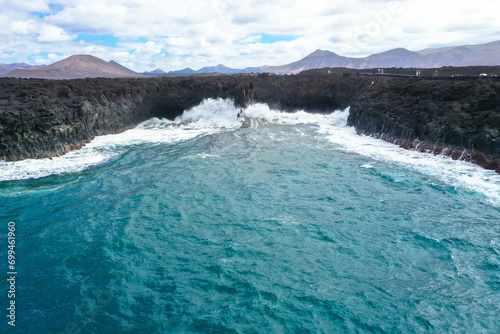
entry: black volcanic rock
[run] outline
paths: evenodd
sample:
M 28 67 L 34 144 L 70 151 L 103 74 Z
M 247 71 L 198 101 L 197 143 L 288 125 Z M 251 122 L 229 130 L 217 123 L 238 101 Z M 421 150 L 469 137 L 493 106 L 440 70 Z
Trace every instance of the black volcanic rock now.
M 162 117 L 173 119 L 187 109 L 197 105 L 205 98 L 232 98 L 237 106 L 244 107 L 253 102 L 267 103 L 271 108 L 292 112 L 302 110 L 327 113 L 351 106 L 348 122 L 361 133 L 372 135 L 397 143 L 406 148 L 445 154 L 474 162 L 480 165 L 500 172 L 500 82 L 493 78 L 446 78 L 430 79 L 363 75 L 353 70 L 335 69 L 331 75 L 323 70 L 311 70 L 295 76 L 253 75 L 224 75 L 205 77 L 164 77 L 140 79 L 88 79 L 66 80 L 22 79 L 0 78 L 0 159 L 15 160 L 56 156 L 82 146 L 96 136 L 124 131 L 151 117 Z
M 397 143 L 406 148 L 428 151 L 438 154 L 444 153 L 455 158 L 470 161 L 500 172 L 500 81 L 491 79 L 483 80 L 479 79 L 467 80 L 400 78 L 378 79 L 375 84 L 363 89 L 351 106 L 348 124 L 354 126 L 358 132 L 373 135 L 388 141 Z
M 350 80 L 336 76 L 314 78 L 313 76 L 277 77 L 266 74 L 262 74 L 258 76 L 248 75 L 201 77 L 166 77 L 142 79 L 92 79 L 56 80 L 0 78 L 0 159 L 15 160 L 56 156 L 81 146 L 96 136 L 123 131 L 151 117 L 161 117 L 173 119 L 187 109 L 198 105 L 203 99 L 220 97 L 234 99 L 236 105 L 243 107 L 253 102 L 262 102 L 289 112 L 301 109 L 330 112 L 338 108 L 345 108 L 356 91 L 356 85 L 370 78 Z
M 108 79 L 58 80 L 1 78 L 0 86 L 0 159 L 15 160 L 30 158 L 42 158 L 56 156 L 81 146 L 98 135 L 120 132 L 136 125 L 149 116 L 149 102 L 147 98 L 150 90 L 156 91 L 156 87 L 153 82 L 136 82 L 123 79 L 121 81 Z

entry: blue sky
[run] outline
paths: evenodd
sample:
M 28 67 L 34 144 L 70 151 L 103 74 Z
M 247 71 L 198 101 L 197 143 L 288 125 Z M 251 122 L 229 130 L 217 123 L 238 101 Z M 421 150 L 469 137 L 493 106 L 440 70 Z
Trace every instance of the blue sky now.
M 280 65 L 295 61 L 318 49 L 329 50 L 345 56 L 364 56 L 398 47 L 419 51 L 428 47 L 486 43 L 500 39 L 500 22 L 497 18 L 497 0 L 477 0 L 472 2 L 463 0 L 407 0 L 395 1 L 373 0 L 328 1 L 252 0 L 187 0 L 181 1 L 161 0 L 0 0 L 0 63 L 27 62 L 35 65 L 49 64 L 75 54 L 91 54 L 108 61 L 112 59 L 138 72 L 160 68 L 166 71 L 189 67 L 196 69 L 221 63 L 232 68 L 267 65 Z

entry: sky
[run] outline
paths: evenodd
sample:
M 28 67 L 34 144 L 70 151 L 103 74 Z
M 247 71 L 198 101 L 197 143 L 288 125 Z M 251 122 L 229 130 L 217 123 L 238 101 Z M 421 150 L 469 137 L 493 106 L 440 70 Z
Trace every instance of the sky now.
M 398 1 L 368 0 L 328 1 L 306 0 L 110 0 L 0 0 L 0 63 L 26 62 L 33 65 L 51 64 L 75 54 L 90 54 L 108 61 L 113 60 L 137 72 L 149 71 L 159 68 L 167 72 L 188 67 L 194 69 L 221 64 L 234 68 L 268 65 L 283 65 L 300 59 L 318 49 L 328 50 L 344 56 L 360 57 L 400 47 L 415 51 L 431 47 L 478 44 L 500 40 L 500 21 L 498 17 L 498 0 L 404 0 Z

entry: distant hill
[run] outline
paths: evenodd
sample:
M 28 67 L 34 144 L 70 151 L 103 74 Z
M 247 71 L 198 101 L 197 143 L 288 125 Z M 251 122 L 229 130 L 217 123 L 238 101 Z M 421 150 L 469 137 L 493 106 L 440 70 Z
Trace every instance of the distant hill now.
M 233 74 L 240 73 L 258 73 L 262 72 L 282 74 L 294 74 L 305 70 L 329 67 L 334 68 L 348 68 L 357 69 L 382 68 L 439 68 L 445 66 L 461 67 L 466 66 L 495 66 L 500 65 L 500 41 L 484 44 L 449 47 L 412 51 L 402 48 L 398 48 L 360 58 L 342 56 L 327 50 L 318 50 L 297 61 L 288 64 L 277 66 L 248 67 L 244 69 L 233 69 L 221 64 L 216 66 L 205 67 L 195 71 L 189 68 L 178 71 L 167 72 L 171 75 L 191 75 L 205 73 Z
M 226 74 L 249 73 L 259 73 L 264 71 L 262 70 L 268 66 L 256 67 L 248 67 L 244 69 L 233 69 L 221 64 L 218 65 L 214 66 L 204 67 L 196 71 L 190 68 L 186 68 L 181 70 L 168 72 L 168 74 L 176 76 L 189 75 L 202 74 L 213 73 Z
M 475 45 L 468 45 L 452 47 L 423 50 L 416 52 L 426 57 L 428 65 L 434 65 L 431 67 L 452 66 L 495 66 L 500 65 L 500 41 L 490 42 L 490 43 Z
M 179 76 L 188 75 L 192 75 L 196 73 L 196 71 L 195 71 L 190 68 L 184 68 L 184 69 L 176 71 L 171 71 L 167 73 L 170 75 Z
M 204 67 L 197 71 L 196 72 L 197 74 L 210 73 L 216 72 L 219 73 L 228 74 L 241 73 L 241 70 L 237 69 L 233 69 L 221 64 L 215 66 L 208 67 Z
M 318 49 L 301 60 L 286 65 L 276 66 L 268 66 L 265 70 L 265 72 L 276 73 L 297 73 L 304 70 L 328 67 L 342 67 L 357 68 L 361 62 L 360 59 L 344 57 L 332 52 Z M 331 65 L 335 64 L 335 66 Z
M 155 76 L 153 77 L 159 76 L 161 76 L 167 73 L 161 69 L 158 68 L 152 71 L 147 72 L 143 72 L 142 74 L 150 76 Z
M 11 64 L 0 64 L 0 73 L 7 73 L 13 70 L 18 69 L 24 69 L 29 68 L 34 66 L 26 63 L 13 63 Z
M 414 67 L 435 67 L 426 65 L 425 57 L 415 52 L 410 51 L 403 48 L 398 48 L 370 56 L 360 59 L 362 60 L 360 66 L 355 67 L 359 69 L 381 67 L 385 68 L 392 67 L 401 67 L 405 68 Z
M 5 64 L 0 64 L 0 76 L 31 78 L 67 79 L 94 77 L 116 78 L 121 77 L 139 77 L 168 75 L 179 76 L 213 73 L 226 74 L 249 73 L 262 73 L 293 74 L 306 70 L 329 67 L 336 68 L 368 69 L 375 68 L 438 68 L 446 66 L 460 67 L 471 66 L 500 66 L 500 40 L 490 43 L 475 45 L 467 45 L 438 48 L 431 48 L 419 51 L 410 51 L 403 48 L 398 48 L 361 58 L 345 57 L 326 50 L 317 50 L 303 58 L 292 63 L 279 66 L 271 66 L 249 67 L 242 69 L 235 69 L 222 65 L 204 67 L 198 70 L 187 68 L 166 73 L 160 69 L 139 74 L 113 61 L 107 62 L 99 58 L 89 55 L 75 55 L 47 66 L 33 66 L 25 63 Z
M 270 66 L 264 69 L 265 72 L 284 74 L 291 73 L 297 73 L 304 70 L 328 67 L 343 67 L 356 69 L 400 67 L 407 68 L 437 68 L 445 66 L 452 66 L 456 67 L 469 66 L 495 66 L 500 65 L 500 41 L 477 45 L 469 45 L 431 49 L 427 49 L 415 52 L 400 48 L 394 49 L 380 53 L 361 58 L 346 57 L 340 56 L 332 52 L 323 50 L 317 50 L 304 58 L 298 61 L 289 64 L 278 66 Z
M 24 69 L 16 69 L 1 76 L 11 77 L 34 78 L 59 79 L 71 79 L 93 77 L 113 78 L 124 77 L 139 77 L 143 76 L 113 61 L 107 62 L 99 58 L 89 55 L 75 55 L 50 65 L 42 67 L 32 67 Z

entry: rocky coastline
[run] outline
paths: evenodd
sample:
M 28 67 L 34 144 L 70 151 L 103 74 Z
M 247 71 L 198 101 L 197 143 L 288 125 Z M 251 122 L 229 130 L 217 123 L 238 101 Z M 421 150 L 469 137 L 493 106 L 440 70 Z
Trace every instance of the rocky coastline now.
M 348 125 L 355 127 L 358 133 L 374 136 L 399 145 L 404 148 L 449 156 L 456 160 L 465 160 L 500 173 L 500 81 L 493 79 L 475 79 L 451 80 L 447 78 L 438 79 L 392 78 L 388 80 L 377 80 L 368 88 L 363 89 L 353 102 L 351 106 Z
M 467 160 L 500 173 L 500 81 L 492 78 L 437 78 L 389 77 L 351 72 L 320 72 L 311 71 L 292 76 L 254 75 L 225 75 L 201 77 L 177 77 L 141 78 L 56 80 L 0 78 L 0 160 L 13 161 L 31 158 L 50 158 L 80 147 L 97 136 L 124 131 L 152 117 L 173 118 L 207 98 L 232 98 L 239 108 L 254 102 L 267 103 L 270 107 L 292 112 L 300 109 L 315 112 L 327 112 L 351 106 L 348 124 L 355 127 L 360 134 L 372 135 L 398 144 L 408 149 L 416 149 L 436 154 L 446 154 L 456 159 Z

